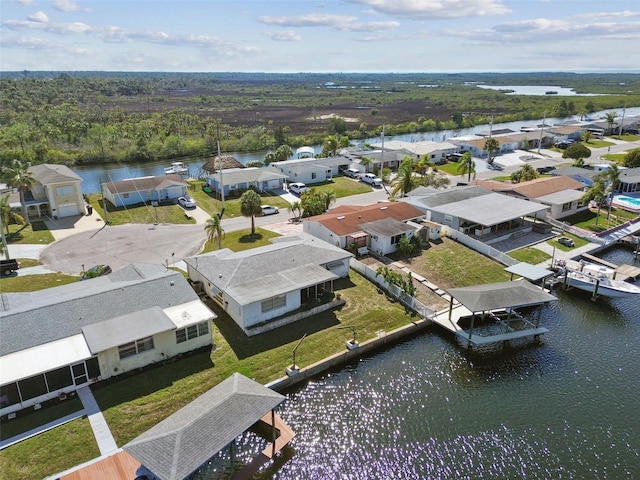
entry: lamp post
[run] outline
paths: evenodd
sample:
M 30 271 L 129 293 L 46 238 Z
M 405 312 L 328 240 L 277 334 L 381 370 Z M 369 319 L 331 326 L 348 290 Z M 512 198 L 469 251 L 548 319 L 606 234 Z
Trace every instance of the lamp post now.
M 299 369 L 296 363 L 296 353 L 298 348 L 306 337 L 307 333 L 306 332 L 294 348 L 292 352 L 292 365 L 286 369 L 287 376 L 291 376 L 296 375 L 299 373 Z

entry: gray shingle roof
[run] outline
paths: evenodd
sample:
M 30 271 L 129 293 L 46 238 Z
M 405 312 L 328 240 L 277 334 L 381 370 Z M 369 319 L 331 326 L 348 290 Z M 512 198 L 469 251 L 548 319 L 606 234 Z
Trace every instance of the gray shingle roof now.
M 191 474 L 207 461 L 284 400 L 283 396 L 238 373 L 236 373 L 141 435 L 122 448 L 138 460 L 156 476 L 162 480 L 181 480 Z
M 38 165 L 30 166 L 29 170 L 33 178 L 44 185 L 56 183 L 59 183 L 82 180 L 80 177 L 69 168 L 63 165 L 47 164 L 42 164 Z
M 29 293 L 4 293 L 0 295 L 0 355 L 5 355 L 28 348 L 82 333 L 82 327 L 156 306 L 163 308 L 182 304 L 199 299 L 197 295 L 181 274 L 157 264 L 153 274 L 150 267 L 144 267 L 147 271 L 145 276 L 140 276 L 135 280 L 121 280 L 121 276 L 133 276 L 134 267 L 119 275 L 117 271 L 107 276 Z

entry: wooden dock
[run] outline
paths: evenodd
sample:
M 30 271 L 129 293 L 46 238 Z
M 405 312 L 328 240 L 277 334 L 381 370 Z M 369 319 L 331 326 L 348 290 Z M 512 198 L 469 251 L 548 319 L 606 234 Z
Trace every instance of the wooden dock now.
M 618 265 L 613 263 L 594 256 L 587 253 L 584 253 L 581 255 L 585 260 L 605 266 L 612 269 L 616 272 L 614 277 L 619 280 L 624 280 L 626 281 L 630 279 L 635 280 L 640 277 L 640 268 L 630 265 L 626 264 Z
M 290 440 L 294 438 L 295 434 L 291 428 L 276 414 L 274 413 L 275 425 L 272 424 L 272 420 L 271 411 L 262 417 L 261 421 L 272 427 L 274 426 L 278 433 L 278 437 L 276 438 L 275 442 L 271 443 L 261 453 L 270 459 L 274 457 L 276 453 L 280 451 L 284 446 L 288 444 Z

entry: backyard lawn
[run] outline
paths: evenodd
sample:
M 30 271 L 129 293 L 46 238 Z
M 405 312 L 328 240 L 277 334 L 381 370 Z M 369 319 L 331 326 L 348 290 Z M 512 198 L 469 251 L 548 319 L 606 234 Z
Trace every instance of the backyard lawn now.
M 156 223 L 179 224 L 195 224 L 196 220 L 190 217 L 183 208 L 176 204 L 163 204 L 156 207 L 143 204 L 125 207 L 115 207 L 107 201 L 107 214 L 105 214 L 100 194 L 91 194 L 86 196 L 90 203 L 98 214 L 106 221 L 108 220 L 111 225 L 138 224 L 152 224 Z
M 30 225 L 24 226 L 12 224 L 9 225 L 9 233 L 6 238 L 8 244 L 48 244 L 53 242 L 54 238 L 44 221 L 33 221 Z
M 249 227 L 247 230 L 242 230 L 226 233 L 224 235 L 221 244 L 221 248 L 228 248 L 236 252 L 271 244 L 270 239 L 281 235 L 265 229 L 257 228 L 255 234 L 251 235 Z M 218 242 L 215 238 L 213 241 L 207 241 L 204 246 L 202 253 L 214 251 L 218 249 Z M 247 218 L 248 225 L 251 220 Z

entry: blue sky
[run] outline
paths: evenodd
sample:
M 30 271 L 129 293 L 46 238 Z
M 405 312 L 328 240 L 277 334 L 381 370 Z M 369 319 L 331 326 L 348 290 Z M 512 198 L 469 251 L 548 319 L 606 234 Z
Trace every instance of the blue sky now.
M 488 71 L 609 71 L 640 70 L 640 0 L 327 0 L 249 1 L 235 0 L 181 1 L 157 0 L 0 0 L 0 69 L 4 71 L 21 70 L 81 70 L 210 72 L 220 71 L 275 72 L 432 72 Z

